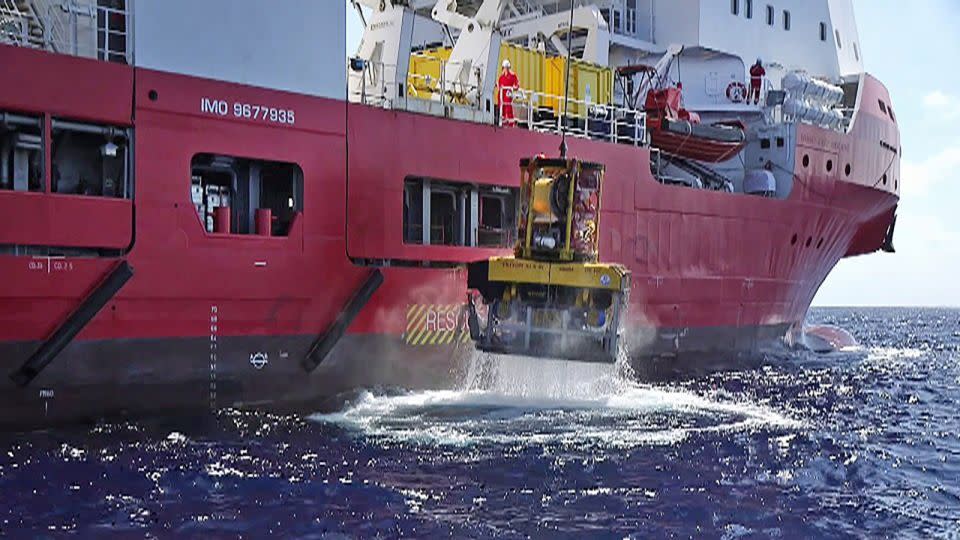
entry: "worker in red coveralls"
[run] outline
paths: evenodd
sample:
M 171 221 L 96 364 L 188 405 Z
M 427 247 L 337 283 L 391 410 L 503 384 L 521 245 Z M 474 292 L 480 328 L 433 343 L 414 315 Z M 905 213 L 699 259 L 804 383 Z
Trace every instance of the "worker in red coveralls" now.
M 756 63 L 750 69 L 751 82 L 750 95 L 748 96 L 747 103 L 748 103 L 752 100 L 754 104 L 759 104 L 761 95 L 762 83 L 766 73 L 761 60 L 758 58 Z
M 519 80 L 517 76 L 511 69 L 511 65 L 509 60 L 504 60 L 502 66 L 502 73 L 498 81 L 498 101 L 501 114 L 501 125 L 515 126 L 516 124 L 512 102 L 513 102 L 513 92 L 519 89 Z

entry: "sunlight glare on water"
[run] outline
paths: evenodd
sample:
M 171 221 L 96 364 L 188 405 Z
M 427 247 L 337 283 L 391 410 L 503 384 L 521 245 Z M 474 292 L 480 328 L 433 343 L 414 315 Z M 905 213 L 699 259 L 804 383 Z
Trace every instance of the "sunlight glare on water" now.
M 410 392 L 397 395 L 365 393 L 339 413 L 313 415 L 311 419 L 355 430 L 377 441 L 459 446 L 481 444 L 544 445 L 555 444 L 592 447 L 627 448 L 645 445 L 676 444 L 694 433 L 727 432 L 761 429 L 793 430 L 801 427 L 799 423 L 773 410 L 747 402 L 722 401 L 679 388 L 647 385 L 634 382 L 625 364 L 609 365 L 478 354 L 471 359 L 461 386 L 455 389 Z

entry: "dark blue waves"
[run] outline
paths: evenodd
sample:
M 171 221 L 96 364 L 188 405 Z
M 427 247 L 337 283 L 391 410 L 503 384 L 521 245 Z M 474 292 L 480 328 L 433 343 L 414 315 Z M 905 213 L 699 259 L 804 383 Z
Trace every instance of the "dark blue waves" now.
M 345 537 L 646 538 L 958 538 L 960 528 L 960 311 L 928 309 L 815 309 L 810 322 L 838 325 L 854 333 L 863 347 L 829 355 L 799 354 L 771 359 L 765 367 L 654 386 L 627 381 L 607 367 L 496 361 L 468 374 L 463 387 L 446 391 L 359 395 L 340 412 L 304 418 L 229 411 L 211 419 L 169 419 L 102 425 L 90 428 L 0 436 L 0 536 L 21 537 L 230 537 L 341 538 Z

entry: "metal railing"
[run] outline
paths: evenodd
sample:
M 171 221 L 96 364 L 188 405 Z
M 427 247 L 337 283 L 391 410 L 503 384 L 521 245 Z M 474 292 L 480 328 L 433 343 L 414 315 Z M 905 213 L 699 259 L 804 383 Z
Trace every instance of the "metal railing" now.
M 86 0 L 43 1 L 37 0 L 22 1 L 12 0 L 0 0 L 0 41 L 19 46 L 37 48 L 65 54 L 114 62 L 133 64 L 132 47 L 128 38 L 131 27 L 131 16 L 127 10 L 108 7 Z
M 376 62 L 364 62 L 359 67 L 352 59 L 348 68 L 348 79 L 351 90 L 349 97 L 350 101 L 368 105 L 386 108 L 395 108 L 395 102 L 401 95 L 397 78 L 397 66 Z
M 644 146 L 647 141 L 646 118 L 644 111 L 570 98 L 564 111 L 564 97 L 517 88 L 512 95 L 513 122 L 504 112 L 507 106 L 505 100 L 499 100 L 493 119 L 494 124 L 503 127 L 515 125 L 539 132 L 560 133 L 564 125 L 570 136 Z M 448 84 L 445 74 L 448 63 L 430 58 L 439 64 L 439 69 L 424 73 L 409 73 L 403 82 L 397 82 L 397 67 L 377 62 L 350 61 L 348 76 L 351 90 L 349 97 L 351 102 L 390 109 L 405 110 L 430 114 L 447 114 L 447 109 L 459 107 L 471 111 L 482 111 L 481 103 L 493 97 L 481 93 L 481 82 L 478 77 L 476 84 Z M 491 122 L 488 114 L 484 122 Z
M 639 146 L 647 143 L 646 116 L 644 111 L 570 98 L 563 112 L 563 97 L 539 92 L 517 89 L 512 92 L 512 102 L 508 104 L 504 99 L 499 100 L 497 122 L 499 126 L 507 126 L 517 125 L 535 131 L 554 133 L 560 133 L 565 125 L 567 134 L 577 137 L 631 144 Z M 509 114 L 504 114 L 508 108 L 512 109 L 512 120 Z
M 433 101 L 443 105 L 455 105 L 476 110 L 480 109 L 482 95 L 479 74 L 475 74 L 476 82 L 448 81 L 447 76 L 448 67 L 457 65 L 432 57 L 411 54 L 411 62 L 417 61 L 426 63 L 430 69 L 425 69 L 428 73 L 409 72 L 404 81 L 398 81 L 397 66 L 378 62 L 362 62 L 362 66 L 354 65 L 352 59 L 348 74 L 351 90 L 350 101 L 388 108 L 406 109 L 408 97 L 418 101 Z
M 479 108 L 481 89 L 481 77 L 478 72 L 474 72 L 467 83 L 461 80 L 450 80 L 448 73 L 452 69 L 460 68 L 463 64 L 450 62 L 440 58 L 420 53 L 413 53 L 411 57 L 411 64 L 420 63 L 421 72 L 411 71 L 408 75 L 408 93 L 413 98 L 437 100 L 444 104 L 448 103 L 470 107 Z
M 6 43 L 19 46 L 43 46 L 42 38 L 31 33 L 31 27 L 34 26 L 39 29 L 39 23 L 35 19 L 31 11 L 23 12 L 15 0 L 0 0 L 0 43 Z

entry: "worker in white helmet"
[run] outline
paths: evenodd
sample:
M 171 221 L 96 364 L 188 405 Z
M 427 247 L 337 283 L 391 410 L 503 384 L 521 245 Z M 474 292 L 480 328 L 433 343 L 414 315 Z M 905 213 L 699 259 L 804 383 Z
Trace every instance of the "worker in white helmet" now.
M 509 60 L 504 60 L 502 64 L 502 72 L 497 85 L 497 98 L 498 110 L 500 111 L 501 125 L 512 126 L 516 125 L 513 107 L 514 92 L 519 89 L 520 85 L 518 76 L 511 70 L 511 64 Z

